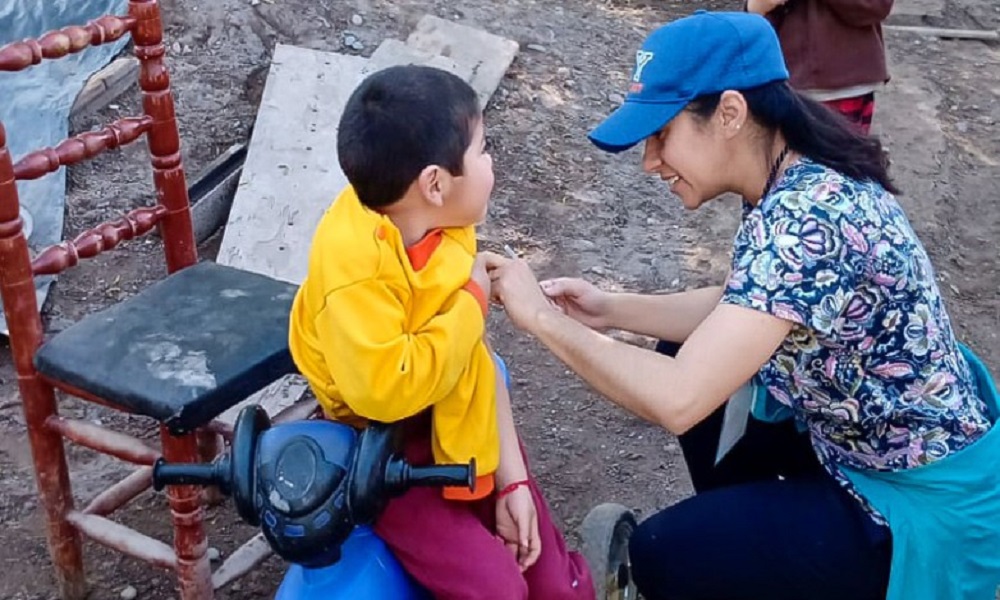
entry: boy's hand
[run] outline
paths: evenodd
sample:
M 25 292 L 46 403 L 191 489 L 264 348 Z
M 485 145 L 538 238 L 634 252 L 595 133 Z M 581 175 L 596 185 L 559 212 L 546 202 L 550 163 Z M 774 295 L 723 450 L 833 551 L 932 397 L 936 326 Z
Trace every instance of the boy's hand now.
M 497 500 L 496 509 L 496 520 L 497 534 L 514 555 L 522 572 L 531 567 L 537 560 L 541 551 L 541 546 L 536 507 L 530 490 L 525 484 Z
M 491 298 L 491 281 L 487 271 L 485 258 L 483 254 L 479 253 L 474 262 L 470 275 L 470 280 L 476 283 L 483 292 L 487 299 Z
M 522 259 L 512 259 L 488 252 L 479 255 L 485 258 L 488 271 L 492 281 L 491 298 L 503 305 L 507 317 L 520 329 L 533 332 L 542 311 L 559 311 L 560 309 L 543 293 L 538 281 L 527 262 Z

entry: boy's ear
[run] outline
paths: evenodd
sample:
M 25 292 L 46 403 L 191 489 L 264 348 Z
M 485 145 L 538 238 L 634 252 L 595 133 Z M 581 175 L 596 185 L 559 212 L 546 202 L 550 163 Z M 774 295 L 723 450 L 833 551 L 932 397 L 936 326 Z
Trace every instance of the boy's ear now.
M 417 180 L 417 184 L 422 196 L 426 202 L 434 206 L 439 207 L 443 206 L 445 193 L 448 182 L 449 173 L 444 169 L 437 165 L 429 165 L 422 170 L 419 175 Z

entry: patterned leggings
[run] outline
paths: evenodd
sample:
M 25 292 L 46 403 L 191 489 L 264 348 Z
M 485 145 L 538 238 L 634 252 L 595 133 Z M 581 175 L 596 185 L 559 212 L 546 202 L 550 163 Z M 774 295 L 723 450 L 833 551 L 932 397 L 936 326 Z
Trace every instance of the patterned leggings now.
M 863 133 L 867 134 L 869 133 L 875 106 L 874 92 L 860 96 L 823 102 L 823 104 L 841 114 L 860 128 Z

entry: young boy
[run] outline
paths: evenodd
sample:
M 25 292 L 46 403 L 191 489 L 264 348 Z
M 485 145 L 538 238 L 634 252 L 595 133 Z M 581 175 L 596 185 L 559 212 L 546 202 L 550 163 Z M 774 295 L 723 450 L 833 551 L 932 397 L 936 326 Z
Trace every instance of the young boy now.
M 399 66 L 374 73 L 358 87 L 347 102 L 338 130 L 338 157 L 349 184 L 320 221 L 312 245 L 307 276 L 295 298 L 290 323 L 290 348 L 298 368 L 308 380 L 328 418 L 363 426 L 366 420 L 403 423 L 406 458 L 416 464 L 477 462 L 476 490 L 417 488 L 390 502 L 374 527 L 410 574 L 438 599 L 593 599 L 594 591 L 584 557 L 568 552 L 526 464 L 514 426 L 506 384 L 484 335 L 491 281 L 477 255 L 475 225 L 484 220 L 494 181 L 491 156 L 486 152 L 482 114 L 472 87 L 451 73 L 427 67 Z

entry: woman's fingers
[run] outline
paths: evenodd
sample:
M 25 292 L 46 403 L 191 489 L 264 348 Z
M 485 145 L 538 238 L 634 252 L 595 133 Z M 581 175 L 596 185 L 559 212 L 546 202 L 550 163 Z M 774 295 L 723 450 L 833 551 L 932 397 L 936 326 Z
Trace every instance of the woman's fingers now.
M 566 294 L 568 278 L 556 278 L 554 279 L 550 279 L 540 282 L 540 286 L 545 294 L 551 297 L 563 295 Z
M 513 260 L 495 253 L 487 251 L 483 251 L 477 255 L 482 258 L 488 271 L 491 271 L 502 267 Z
M 574 297 L 578 295 L 585 284 L 582 280 L 575 278 L 556 278 L 543 281 L 539 284 L 546 296 L 553 299 L 563 297 Z

